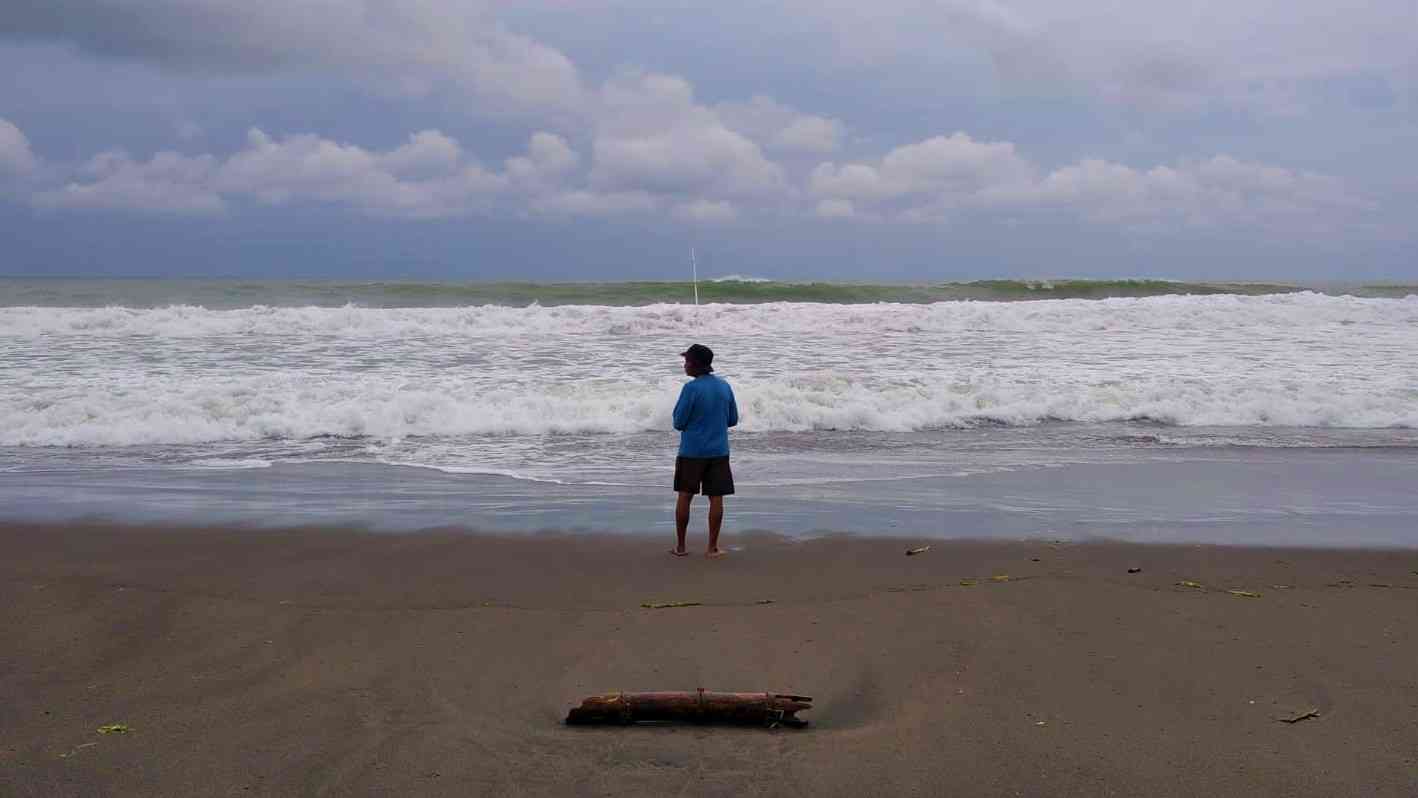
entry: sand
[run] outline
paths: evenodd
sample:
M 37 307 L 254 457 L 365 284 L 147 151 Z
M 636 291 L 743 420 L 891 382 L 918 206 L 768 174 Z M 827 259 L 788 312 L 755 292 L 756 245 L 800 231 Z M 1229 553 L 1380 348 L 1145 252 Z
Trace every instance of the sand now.
M 640 536 L 491 536 L 457 532 L 379 535 L 350 530 L 155 529 L 104 525 L 10 525 L 0 534 L 0 796 L 508 795 L 1414 796 L 1418 779 L 1418 552 L 934 541 L 922 556 L 902 556 L 921 541 L 839 536 L 799 542 L 764 535 L 728 540 L 739 549 L 723 560 L 668 557 L 668 541 Z M 591 693 L 698 688 L 800 692 L 815 697 L 807 730 L 672 726 L 573 728 L 561 724 L 567 709 Z M 702 606 L 645 610 L 643 602 L 701 601 Z M 98 734 L 99 725 L 126 723 L 126 734 Z M 1293 724 L 1279 720 L 1312 710 L 1320 714 Z

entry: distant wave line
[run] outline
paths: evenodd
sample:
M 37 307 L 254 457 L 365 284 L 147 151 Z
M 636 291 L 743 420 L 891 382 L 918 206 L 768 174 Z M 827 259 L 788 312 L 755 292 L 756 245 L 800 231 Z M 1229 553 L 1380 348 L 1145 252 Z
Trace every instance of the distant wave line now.
M 32 279 L 0 278 L 0 306 L 155 308 L 186 305 L 211 309 L 266 307 L 359 307 L 382 308 L 457 307 L 486 305 L 514 307 L 578 305 L 639 306 L 693 302 L 694 286 L 690 281 L 559 282 L 400 282 Z M 700 301 L 706 304 L 755 304 L 775 302 L 846 304 L 894 303 L 917 304 L 952 301 L 1010 302 L 1046 299 L 1104 299 L 1129 297 L 1234 295 L 1251 296 L 1313 292 L 1328 295 L 1399 299 L 1418 295 L 1418 285 L 1391 284 L 1307 285 L 1299 283 L 1186 281 L 1149 278 L 1098 279 L 1084 278 L 998 279 L 948 282 L 888 283 L 832 281 L 787 281 L 735 274 L 700 282 Z

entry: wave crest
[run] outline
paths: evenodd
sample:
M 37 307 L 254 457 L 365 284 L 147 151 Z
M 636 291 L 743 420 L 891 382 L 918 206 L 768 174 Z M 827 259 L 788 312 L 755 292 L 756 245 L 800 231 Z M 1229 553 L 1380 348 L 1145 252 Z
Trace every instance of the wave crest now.
M 415 436 L 552 435 L 579 433 L 627 433 L 668 430 L 678 382 L 639 386 L 610 380 L 577 392 L 540 388 L 478 391 L 451 382 L 415 390 L 392 380 L 340 380 L 311 384 L 291 376 L 149 381 L 112 394 L 83 394 L 6 404 L 0 445 L 52 446 L 184 444 L 230 441 L 291 440 L 330 437 L 394 440 Z M 1075 383 L 1043 393 L 1026 381 L 984 380 L 870 384 L 823 374 L 774 380 L 741 380 L 734 383 L 743 419 L 740 432 L 839 430 L 899 432 L 996 424 L 1018 426 L 1055 422 L 1145 421 L 1168 426 L 1241 426 L 1418 428 L 1418 402 L 1398 390 L 1388 395 L 1337 392 L 1322 384 L 1299 385 L 1280 392 L 1268 386 L 1220 386 L 1175 380 L 1154 380 L 1128 386 Z

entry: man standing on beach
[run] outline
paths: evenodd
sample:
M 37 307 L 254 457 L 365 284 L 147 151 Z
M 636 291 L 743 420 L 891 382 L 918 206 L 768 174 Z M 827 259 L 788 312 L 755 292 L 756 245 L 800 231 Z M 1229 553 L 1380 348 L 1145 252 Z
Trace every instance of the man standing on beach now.
M 706 346 L 694 343 L 683 353 L 685 374 L 695 379 L 684 385 L 673 412 L 673 427 L 681 433 L 674 477 L 674 488 L 678 495 L 675 515 L 678 545 L 670 552 L 676 556 L 687 556 L 686 535 L 691 503 L 695 494 L 702 492 L 709 500 L 707 556 L 713 558 L 723 556 L 718 544 L 723 515 L 723 496 L 735 493 L 729 461 L 728 428 L 738 425 L 738 413 L 733 391 L 727 382 L 712 374 L 713 352 Z

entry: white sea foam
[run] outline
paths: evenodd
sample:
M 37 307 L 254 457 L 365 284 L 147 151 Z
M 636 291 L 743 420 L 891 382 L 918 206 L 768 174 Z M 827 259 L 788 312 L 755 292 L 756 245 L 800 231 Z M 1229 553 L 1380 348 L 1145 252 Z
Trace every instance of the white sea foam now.
M 744 432 L 816 430 L 905 431 L 990 424 L 1029 425 L 1054 420 L 1093 422 L 1140 420 L 1183 426 L 1418 427 L 1418 299 L 1366 299 L 1303 293 L 1257 297 L 1226 296 L 984 303 L 825 305 L 818 304 L 490 307 L 433 309 L 295 308 L 0 308 L 0 445 L 41 446 L 165 444 L 306 439 L 324 436 L 396 441 L 416 437 L 665 431 L 680 382 L 678 352 L 692 339 L 709 343 L 720 353 L 716 363 L 738 392 Z
M 710 282 L 721 283 L 731 282 L 750 283 L 762 283 L 775 282 L 770 278 L 752 276 L 737 274 L 731 274 L 724 276 L 711 278 Z
M 272 461 L 247 458 L 203 458 L 191 461 L 187 465 L 191 467 L 218 470 L 242 470 L 268 468 L 273 465 Z
M 466 466 L 444 465 L 402 461 L 384 460 L 383 464 L 401 467 L 428 469 L 449 474 L 495 476 L 500 476 L 521 481 L 562 485 L 569 484 L 566 480 L 534 474 L 520 470 L 475 466 Z M 609 484 L 607 483 L 587 483 L 591 484 Z
M 1333 325 L 1418 325 L 1418 295 L 1399 299 L 1340 297 L 1309 293 L 1259 296 L 1163 296 L 1140 299 L 1048 300 L 1025 302 L 945 302 L 916 305 L 888 303 L 857 305 L 803 303 L 725 304 L 664 304 L 639 307 L 581 306 L 482 306 L 458 308 L 254 307 L 236 310 L 213 310 L 181 305 L 147 309 L 116 307 L 92 308 L 0 307 L 0 338 L 22 340 L 48 336 L 202 338 L 239 335 L 292 339 L 333 336 L 353 341 L 409 336 L 622 335 L 675 334 L 802 334 L 827 329 L 842 333 L 955 333 L 990 330 L 1043 333 L 1166 330 L 1184 334 L 1259 328 L 1322 331 Z

